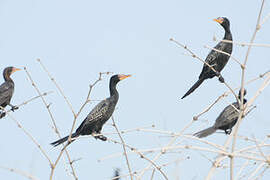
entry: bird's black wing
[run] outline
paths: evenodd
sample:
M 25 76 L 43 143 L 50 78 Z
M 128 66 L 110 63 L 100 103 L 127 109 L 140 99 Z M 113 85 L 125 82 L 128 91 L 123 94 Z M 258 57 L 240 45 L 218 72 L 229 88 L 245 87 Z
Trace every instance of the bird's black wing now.
M 6 83 L 1 84 L 0 87 L 0 105 L 5 103 L 9 103 L 10 100 L 13 94 L 13 90 L 14 92 L 12 85 L 8 83 L 4 82 Z
M 87 118 L 86 118 L 88 122 L 93 122 L 97 121 L 105 116 L 108 110 L 109 106 L 109 100 L 108 102 L 106 98 L 105 100 L 102 101 L 94 107 L 94 109 L 88 114 Z
M 210 78 L 216 75 L 215 74 L 213 71 L 208 65 L 212 66 L 215 70 L 218 64 L 218 60 L 221 53 L 218 52 L 214 50 L 211 50 L 209 54 L 207 56 L 205 62 L 208 64 L 204 64 L 203 67 L 202 71 L 199 77 L 199 79 L 203 78 L 205 77 Z M 218 44 L 213 48 L 217 49 L 222 50 L 222 44 L 220 43 Z
M 91 134 L 92 129 L 96 127 L 94 126 L 98 125 L 96 124 L 102 122 L 105 117 L 106 119 L 106 115 L 109 108 L 109 101 L 106 99 L 105 99 L 95 106 L 91 112 L 88 115 L 78 128 L 76 131 L 76 132 L 80 132 L 82 135 L 87 134 Z
M 234 103 L 232 104 L 231 104 L 224 109 L 218 117 L 214 126 L 218 128 L 219 127 L 225 126 L 229 124 L 238 119 L 239 113 L 239 107 L 238 103 Z

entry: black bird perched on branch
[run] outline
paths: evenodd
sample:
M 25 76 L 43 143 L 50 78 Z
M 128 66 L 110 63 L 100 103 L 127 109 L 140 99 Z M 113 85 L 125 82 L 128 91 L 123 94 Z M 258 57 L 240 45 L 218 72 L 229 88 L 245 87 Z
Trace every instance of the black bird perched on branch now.
M 239 112 L 240 106 L 238 103 L 239 102 L 234 102 L 226 107 L 221 113 L 216 120 L 214 125 L 213 126 L 201 131 L 194 134 L 194 136 L 196 136 L 200 138 L 208 136 L 212 134 L 218 129 L 224 130 L 225 132 L 225 134 L 230 134 L 234 125 L 235 125 L 237 121 L 239 116 Z M 239 100 L 241 100 L 241 89 L 238 96 Z M 243 99 L 243 102 L 244 104 L 248 101 L 245 99 Z M 246 90 L 244 90 L 244 97 L 246 94 Z
M 203 68 L 198 80 L 188 91 L 181 99 L 182 99 L 189 95 L 190 94 L 203 83 L 204 80 L 212 78 L 218 75 L 220 82 L 224 83 L 224 79 L 220 75 L 220 73 L 227 63 L 230 57 L 231 56 L 229 56 L 223 53 L 217 51 L 220 51 L 225 52 L 231 55 L 233 46 L 233 44 L 231 43 L 221 41 L 210 52 L 206 58 L 205 62 L 209 64 L 203 64 Z M 219 23 L 224 29 L 225 30 L 225 34 L 223 40 L 231 40 L 232 42 L 232 35 L 230 29 L 230 23 L 228 19 L 224 17 L 220 17 L 216 19 L 213 20 Z M 209 65 L 214 68 L 216 72 L 213 71 L 208 65 Z
M 100 134 L 102 127 L 111 116 L 113 114 L 114 110 L 119 98 L 119 94 L 116 88 L 117 83 L 122 80 L 126 78 L 132 76 L 130 75 L 122 75 L 118 74 L 120 75 L 115 75 L 110 78 L 110 82 L 109 86 L 110 92 L 110 97 L 102 101 L 93 108 L 93 109 L 77 129 L 75 133 L 72 134 L 71 138 L 75 138 L 81 135 L 89 135 L 91 134 L 95 136 L 94 137 L 104 141 L 108 140 L 105 136 L 101 135 L 95 135 L 96 134 Z M 63 138 L 52 143 L 50 145 L 57 146 L 67 141 L 69 136 L 67 136 Z
M 8 105 L 10 106 L 12 111 L 13 111 L 19 108 L 11 104 L 10 103 L 11 99 L 14 92 L 14 87 L 15 85 L 13 81 L 10 77 L 11 74 L 22 69 L 20 69 L 13 67 L 6 67 L 3 72 L 3 76 L 5 81 L 4 83 L 0 85 L 0 106 L 3 108 L 7 106 Z M 0 114 L 0 118 L 2 118 L 4 117 L 6 113 L 5 112 L 1 112 Z

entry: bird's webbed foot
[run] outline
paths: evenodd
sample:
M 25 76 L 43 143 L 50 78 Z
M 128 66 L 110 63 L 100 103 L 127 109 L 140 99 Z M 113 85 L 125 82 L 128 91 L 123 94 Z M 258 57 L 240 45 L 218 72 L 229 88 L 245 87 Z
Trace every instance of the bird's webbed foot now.
M 219 76 L 219 81 L 222 83 L 226 82 L 225 81 L 223 77 L 221 76 Z
M 4 117 L 5 117 L 6 113 L 4 112 L 0 112 L 0 119 Z
M 11 111 L 13 111 L 13 112 L 18 109 L 20 108 L 11 104 L 8 105 L 11 106 Z
M 225 132 L 226 135 L 230 135 L 232 130 L 233 129 L 226 129 Z
M 102 135 L 98 136 L 97 135 L 97 139 L 99 139 L 103 141 L 107 141 L 107 137 L 106 137 Z
M 100 135 L 100 133 L 94 133 L 91 135 L 93 135 L 95 139 L 99 139 L 103 141 L 106 141 L 107 139 L 108 138 L 103 135 Z
M 218 78 L 221 83 L 224 83 L 225 81 L 221 74 L 219 73 L 221 72 L 216 71 L 215 74 Z

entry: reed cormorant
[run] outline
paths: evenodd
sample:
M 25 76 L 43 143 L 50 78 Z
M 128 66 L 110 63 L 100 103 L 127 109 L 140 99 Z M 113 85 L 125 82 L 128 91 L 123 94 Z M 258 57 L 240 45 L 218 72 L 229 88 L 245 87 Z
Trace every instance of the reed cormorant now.
M 110 91 L 110 95 L 107 99 L 103 100 L 92 109 L 92 110 L 77 129 L 75 133 L 72 134 L 71 138 L 75 138 L 81 135 L 92 135 L 96 138 L 105 141 L 108 139 L 105 136 L 101 135 L 97 135 L 95 134 L 100 134 L 101 132 L 102 127 L 106 122 L 110 118 L 114 111 L 119 98 L 119 94 L 116 88 L 117 83 L 122 80 L 126 78 L 132 76 L 130 75 L 123 75 L 119 74 L 111 77 L 109 87 Z M 69 136 L 67 136 L 63 138 L 52 143 L 50 145 L 57 146 L 67 141 Z
M 237 121 L 239 116 L 239 112 L 240 106 L 238 103 L 239 102 L 234 102 L 226 107 L 221 113 L 216 120 L 214 125 L 213 126 L 206 129 L 198 132 L 193 135 L 201 138 L 208 136 L 212 134 L 218 130 L 218 129 L 226 131 L 225 132 L 225 134 L 230 134 L 234 125 L 235 125 Z M 238 96 L 239 100 L 241 100 L 241 89 Z M 243 102 L 244 104 L 248 101 L 245 99 L 243 99 Z M 244 97 L 246 94 L 246 90 L 244 90 Z
M 215 73 L 208 65 L 204 64 L 203 67 L 202 71 L 197 82 L 193 85 L 181 99 L 182 99 L 189 95 L 190 94 L 203 83 L 204 80 L 212 78 L 218 75 L 220 82 L 224 83 L 224 79 L 220 75 L 220 73 L 227 63 L 230 57 L 230 56 L 227 55 L 223 53 L 215 51 L 216 50 L 211 50 L 207 57 L 206 58 L 205 62 L 206 62 L 215 69 Z M 232 35 L 230 29 L 230 24 L 229 20 L 225 17 L 220 17 L 216 19 L 213 20 L 219 23 L 224 29 L 225 30 L 225 34 L 223 40 L 228 40 L 232 41 Z M 231 55 L 233 47 L 233 44 L 231 43 L 221 41 L 213 48 L 224 52 L 225 52 Z
M 22 69 L 20 69 L 13 67 L 8 67 L 4 69 L 3 74 L 3 75 L 5 82 L 0 85 L 0 106 L 3 108 L 7 106 L 8 105 L 10 106 L 12 111 L 13 111 L 19 108 L 18 107 L 13 105 L 10 103 L 12 96 L 14 92 L 14 87 L 15 85 L 13 81 L 10 76 L 13 73 Z M 0 114 L 0 118 L 2 118 L 4 117 L 6 113 L 1 110 Z

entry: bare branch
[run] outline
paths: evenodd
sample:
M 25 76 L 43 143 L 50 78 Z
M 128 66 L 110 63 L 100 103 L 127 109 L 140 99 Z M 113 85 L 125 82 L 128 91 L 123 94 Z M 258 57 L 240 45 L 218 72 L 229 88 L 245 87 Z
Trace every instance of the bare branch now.
M 52 75 L 50 73 L 41 61 L 42 60 L 38 59 L 37 60 L 45 72 L 46 72 L 50 79 L 54 84 L 59 91 L 60 93 L 63 97 L 68 105 L 74 116 L 75 118 L 76 116 L 75 112 L 70 102 L 66 96 L 65 95 L 63 91 L 59 85 L 57 83 L 54 77 L 52 77 Z
M 13 168 L 6 167 L 4 166 L 0 166 L 1 169 L 7 170 L 13 173 L 19 174 L 20 175 L 30 180 L 39 180 L 37 178 L 30 174 L 20 170 Z
M 132 174 L 132 172 L 128 158 L 127 152 L 126 149 L 126 145 L 121 135 L 119 130 L 118 129 L 114 119 L 112 115 L 112 118 L 111 118 L 113 122 L 113 126 L 114 126 L 121 141 L 123 145 L 123 149 L 125 156 L 127 166 L 130 174 L 131 174 Z M 131 175 L 130 178 L 132 180 L 133 180 L 133 176 Z
M 42 94 L 33 80 L 30 74 L 27 70 L 26 67 L 24 69 L 26 73 L 28 78 L 30 81 L 32 85 L 35 89 L 41 98 L 44 105 L 48 112 L 53 123 L 53 125 L 55 132 L 58 136 L 60 139 L 61 137 L 61 136 L 59 132 L 54 118 L 52 112 L 51 112 L 49 107 L 51 107 L 47 103 L 45 99 L 42 95 Z M 65 150 L 66 155 L 68 159 L 72 172 L 73 175 L 75 179 L 76 180 L 78 179 L 76 175 L 74 167 L 72 166 L 71 159 L 69 155 L 68 151 Z M 56 166 L 58 161 L 54 162 L 56 163 L 51 163 L 51 169 L 50 180 L 52 180 L 52 179 L 54 172 Z
M 32 135 L 17 121 L 13 116 L 0 106 L 0 109 L 7 113 L 10 118 L 17 124 L 18 128 L 20 128 L 26 135 L 27 136 L 31 139 L 32 142 L 36 145 L 43 155 L 48 161 L 51 166 L 53 164 L 49 157 L 45 151 L 42 147 Z
M 207 45 L 203 46 L 211 50 L 213 50 L 220 53 L 224 54 L 228 56 L 236 62 L 241 66 L 243 66 L 241 62 L 233 56 L 230 54 L 226 52 L 213 48 Z
M 214 69 L 213 66 L 209 65 L 208 63 L 198 56 L 185 45 L 182 44 L 172 38 L 169 40 L 175 43 L 186 50 L 191 54 L 193 58 L 197 59 L 206 65 L 214 72 L 217 74 L 218 74 L 220 75 L 216 77 L 221 78 L 222 78 L 221 74 Z M 238 96 L 237 96 L 229 85 L 224 81 L 225 82 L 222 82 L 232 93 L 235 97 L 238 102 L 239 102 Z

